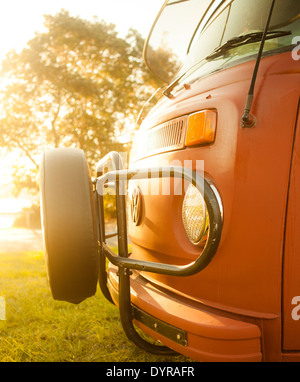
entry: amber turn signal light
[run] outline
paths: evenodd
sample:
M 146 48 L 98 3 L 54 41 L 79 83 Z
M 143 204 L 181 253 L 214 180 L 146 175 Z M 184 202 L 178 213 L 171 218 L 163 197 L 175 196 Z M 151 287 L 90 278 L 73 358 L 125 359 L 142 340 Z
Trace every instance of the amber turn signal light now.
M 215 139 L 217 119 L 217 112 L 214 110 L 204 110 L 199 112 L 191 114 L 188 118 L 187 126 L 186 143 L 185 141 L 186 146 L 193 146 L 198 145 L 209 144 L 213 143 Z

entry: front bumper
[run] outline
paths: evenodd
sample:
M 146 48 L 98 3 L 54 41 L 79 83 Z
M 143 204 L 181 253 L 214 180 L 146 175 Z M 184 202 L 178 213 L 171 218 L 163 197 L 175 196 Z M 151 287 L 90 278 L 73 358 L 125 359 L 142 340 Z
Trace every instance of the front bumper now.
M 257 325 L 226 317 L 206 307 L 158 287 L 149 282 L 137 272 L 133 272 L 130 285 L 131 289 L 131 302 L 133 306 L 134 323 L 146 333 L 168 347 L 179 353 L 198 361 L 209 362 L 258 362 L 262 360 L 261 345 L 261 331 Z M 108 287 L 115 304 L 119 304 L 118 282 L 117 267 L 111 266 L 109 270 Z M 134 308 L 138 306 L 138 314 Z
M 95 186 L 94 190 L 99 222 L 100 263 L 99 284 L 104 296 L 119 307 L 121 323 L 128 338 L 138 346 L 147 351 L 158 354 L 173 354 L 170 349 L 199 361 L 261 361 L 260 329 L 256 325 L 226 317 L 187 299 L 163 290 L 145 280 L 138 271 L 144 271 L 182 277 L 197 274 L 209 264 L 217 250 L 220 241 L 223 219 L 219 198 L 211 184 L 205 178 L 199 179 L 198 175 L 191 170 L 173 167 L 169 168 L 133 170 L 123 170 L 121 159 L 119 154 L 112 152 L 105 157 L 97 164 L 97 178 L 94 182 Z M 200 256 L 190 264 L 180 265 L 157 263 L 130 258 L 128 254 L 125 197 L 125 181 L 134 178 L 143 179 L 152 177 L 161 178 L 165 176 L 182 177 L 194 185 L 203 195 L 208 211 L 210 222 L 209 235 L 205 246 Z M 107 182 L 114 182 L 116 191 L 118 256 L 106 245 L 106 238 L 110 235 L 105 232 L 105 227 L 103 205 L 103 188 Z M 164 346 L 155 345 L 141 338 L 135 329 L 133 323 L 139 326 L 152 337 L 159 340 Z M 107 258 L 111 264 L 110 269 L 106 270 Z M 105 168 L 113 170 L 104 173 Z

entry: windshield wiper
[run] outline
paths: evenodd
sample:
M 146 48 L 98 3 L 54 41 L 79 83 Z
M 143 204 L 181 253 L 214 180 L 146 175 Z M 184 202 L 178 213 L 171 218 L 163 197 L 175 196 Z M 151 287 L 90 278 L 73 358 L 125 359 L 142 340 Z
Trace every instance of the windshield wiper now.
M 229 50 L 240 46 L 256 42 L 261 42 L 264 32 L 260 31 L 261 32 L 254 32 L 239 36 L 233 38 L 229 40 L 225 43 L 216 49 L 211 54 L 206 57 L 207 60 L 211 60 L 221 56 Z M 266 33 L 265 40 L 290 35 L 292 31 L 270 31 Z
M 233 38 L 229 40 L 221 46 L 217 48 L 214 52 L 200 61 L 208 60 L 212 60 L 222 55 L 229 50 L 236 47 L 251 43 L 258 42 L 262 41 L 265 32 L 261 31 L 259 32 L 254 32 L 243 35 Z M 194 66 L 198 65 L 199 63 L 194 65 L 168 85 L 164 90 L 163 93 L 167 98 L 172 98 L 172 91 L 178 84 Z M 290 35 L 293 33 L 290 31 L 270 31 L 266 33 L 264 40 L 271 39 L 288 35 Z
M 140 126 L 144 118 L 144 114 L 146 106 L 156 97 L 158 93 L 162 91 L 165 87 L 164 85 L 163 87 L 157 88 L 153 94 L 149 97 L 143 105 L 138 116 L 136 123 L 137 126 Z
M 163 92 L 163 96 L 164 95 L 169 98 L 173 98 L 172 91 L 178 84 L 182 78 L 186 75 L 187 72 L 184 73 L 169 84 Z

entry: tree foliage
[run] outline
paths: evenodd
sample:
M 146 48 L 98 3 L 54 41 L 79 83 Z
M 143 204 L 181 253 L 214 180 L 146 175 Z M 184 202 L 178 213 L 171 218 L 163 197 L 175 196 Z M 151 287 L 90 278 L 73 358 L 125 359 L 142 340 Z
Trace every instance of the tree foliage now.
M 135 120 L 142 105 L 159 83 L 146 69 L 142 59 L 143 39 L 136 31 L 130 30 L 126 38 L 120 38 L 113 25 L 96 20 L 92 22 L 70 16 L 68 12 L 63 11 L 54 16 L 45 16 L 45 32 L 36 34 L 20 54 L 12 50 L 2 64 L 2 78 L 7 80 L 1 96 L 0 145 L 12 150 L 17 149 L 24 154 L 32 165 L 26 168 L 16 167 L 16 176 L 20 188 L 26 186 L 33 189 L 35 183 L 34 176 L 38 173 L 39 157 L 42 151 L 49 147 L 71 146 L 83 149 L 91 166 L 108 151 L 122 149 L 122 145 L 117 138 L 121 135 L 129 121 Z

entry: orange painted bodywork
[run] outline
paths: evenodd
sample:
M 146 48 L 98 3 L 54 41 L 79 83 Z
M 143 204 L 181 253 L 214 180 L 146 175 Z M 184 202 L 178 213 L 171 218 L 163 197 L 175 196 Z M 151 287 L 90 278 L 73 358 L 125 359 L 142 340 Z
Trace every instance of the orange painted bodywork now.
M 217 129 L 214 143 L 208 146 L 187 148 L 152 156 L 132 163 L 131 167 L 148 167 L 159 166 L 163 162 L 204 160 L 204 174 L 213 180 L 221 196 L 224 210 L 224 222 L 221 240 L 217 253 L 209 265 L 197 275 L 185 277 L 166 276 L 149 273 L 134 277 L 132 284 L 132 300 L 137 306 L 164 321 L 188 331 L 188 345 L 183 347 L 163 338 L 152 330 L 143 326 L 144 330 L 170 347 L 199 361 L 249 361 L 275 361 L 300 359 L 300 322 L 291 319 L 291 298 L 300 295 L 300 197 L 300 131 L 296 129 L 300 86 L 299 63 L 291 59 L 291 51 L 263 58 L 260 65 L 252 109 L 257 121 L 255 128 L 241 128 L 240 123 L 255 61 L 250 61 L 198 80 L 188 89 L 179 90 L 172 99 L 163 98 L 147 117 L 147 125 L 154 126 L 182 115 L 208 109 L 218 110 Z M 130 222 L 129 229 L 133 258 L 177 264 L 186 264 L 198 257 L 202 250 L 189 241 L 183 226 L 181 212 L 183 196 L 144 195 L 141 224 L 136 226 Z M 116 281 L 112 269 L 110 275 L 110 290 L 116 290 Z

